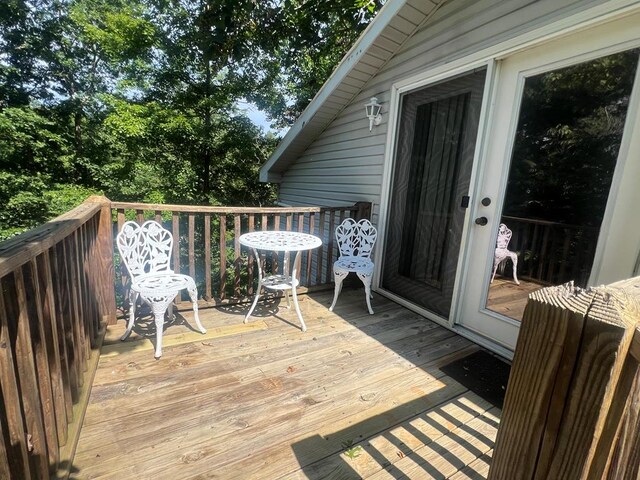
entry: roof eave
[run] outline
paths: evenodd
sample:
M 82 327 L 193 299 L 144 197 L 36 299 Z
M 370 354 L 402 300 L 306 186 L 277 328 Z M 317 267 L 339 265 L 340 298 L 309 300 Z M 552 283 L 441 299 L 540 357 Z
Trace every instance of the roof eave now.
M 261 182 L 278 182 L 282 179 L 280 173 L 277 169 L 278 163 L 293 141 L 314 116 L 325 101 L 349 74 L 362 56 L 375 41 L 384 29 L 405 4 L 407 0 L 388 0 L 378 14 L 365 30 L 358 40 L 345 56 L 329 78 L 324 84 L 287 133 L 271 156 L 260 169 L 259 178 Z

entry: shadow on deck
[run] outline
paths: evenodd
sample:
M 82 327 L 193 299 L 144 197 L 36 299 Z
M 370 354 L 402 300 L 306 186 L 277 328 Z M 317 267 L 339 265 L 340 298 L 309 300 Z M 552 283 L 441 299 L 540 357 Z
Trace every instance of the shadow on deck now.
M 246 306 L 201 310 L 201 319 L 208 332 L 204 335 L 193 331 L 192 313 L 183 310 L 174 325 L 166 325 L 162 360 L 153 360 L 153 325 L 142 323 L 126 343 L 117 339 L 124 330 L 124 320 L 108 330 L 75 458 L 73 478 L 199 478 L 286 479 L 412 478 L 486 478 L 501 410 L 442 371 L 444 366 L 480 350 L 477 345 L 378 295 L 373 301 L 375 316 L 367 313 L 362 290 L 344 290 L 334 312 L 328 312 L 332 291 L 302 296 L 301 309 L 310 330 L 301 333 L 294 311 L 279 307 L 279 298 L 260 304 L 252 323 L 242 324 Z

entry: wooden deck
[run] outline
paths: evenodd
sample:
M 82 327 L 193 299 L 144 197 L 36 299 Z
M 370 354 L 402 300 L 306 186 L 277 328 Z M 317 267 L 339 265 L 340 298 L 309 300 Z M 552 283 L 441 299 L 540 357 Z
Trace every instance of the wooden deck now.
M 520 279 L 520 285 L 515 284 L 511 278 L 497 278 L 490 285 L 487 303 L 487 308 L 521 322 L 529 294 L 544 287 L 544 285 L 537 283 Z
M 368 315 L 362 290 L 344 290 L 333 314 L 327 310 L 333 292 L 323 292 L 301 297 L 301 309 L 310 330 L 301 333 L 294 311 L 279 307 L 277 299 L 259 306 L 256 318 L 248 325 L 241 323 L 246 306 L 201 310 L 201 318 L 209 333 L 201 335 L 180 324 L 167 327 L 162 360 L 153 360 L 153 343 L 134 334 L 129 342 L 119 342 L 116 337 L 125 329 L 123 320 L 107 333 L 70 478 L 155 479 L 339 479 L 364 478 L 381 479 L 486 478 L 501 411 L 440 371 L 440 367 L 480 349 L 475 344 L 377 295 L 373 300 L 375 315 Z M 183 311 L 185 319 L 193 325 L 191 314 Z M 142 326 L 138 333 L 151 333 Z

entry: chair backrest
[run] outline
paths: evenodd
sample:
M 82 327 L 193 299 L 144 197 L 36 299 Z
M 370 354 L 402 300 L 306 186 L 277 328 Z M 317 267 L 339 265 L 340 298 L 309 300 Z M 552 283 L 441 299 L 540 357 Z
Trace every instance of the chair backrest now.
M 348 218 L 335 228 L 335 235 L 339 248 L 341 257 L 347 256 L 370 257 L 377 238 L 377 230 L 368 219 L 363 219 L 357 222 L 353 218 Z
M 122 260 L 133 279 L 144 274 L 165 272 L 172 273 L 170 266 L 170 257 L 173 246 L 173 238 L 171 232 L 165 229 L 156 221 L 150 220 L 140 226 L 136 222 L 130 221 L 126 222 L 117 236 L 117 247 Z
M 507 249 L 509 243 L 512 236 L 512 232 L 505 224 L 501 223 L 499 226 L 499 229 L 496 244 L 496 249 L 500 249 L 502 250 Z

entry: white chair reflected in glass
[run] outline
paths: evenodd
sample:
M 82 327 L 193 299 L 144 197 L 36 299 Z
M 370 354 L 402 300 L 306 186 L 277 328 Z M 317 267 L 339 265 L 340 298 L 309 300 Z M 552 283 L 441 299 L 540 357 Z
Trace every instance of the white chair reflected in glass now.
M 130 308 L 128 325 L 125 333 L 120 339 L 124 341 L 130 334 L 134 326 L 136 305 L 138 296 L 152 308 L 156 329 L 156 340 L 155 357 L 159 359 L 162 354 L 162 338 L 165 314 L 168 308 L 181 290 L 186 289 L 189 294 L 193 305 L 194 317 L 199 330 L 203 335 L 206 331 L 200 322 L 198 314 L 197 297 L 197 291 L 194 279 L 186 275 L 176 274 L 170 268 L 170 257 L 173 246 L 173 238 L 171 233 L 156 222 L 151 220 L 140 226 L 135 222 L 129 221 L 124 224 L 117 237 L 117 246 L 121 259 L 126 266 L 131 278 Z M 172 308 L 169 315 L 173 314 Z
M 333 311 L 342 287 L 343 281 L 350 272 L 355 272 L 364 284 L 368 310 L 370 314 L 374 314 L 371 304 L 371 285 L 374 268 L 374 264 L 370 258 L 377 236 L 377 230 L 368 219 L 363 219 L 358 222 L 348 217 L 335 229 L 335 235 L 339 248 L 340 256 L 333 266 L 335 286 L 334 298 L 329 310 Z
M 517 278 L 517 266 L 518 260 L 517 253 L 507 249 L 512 236 L 512 232 L 505 224 L 501 223 L 499 227 L 494 258 L 493 272 L 491 280 L 491 284 L 493 282 L 498 266 L 508 259 L 511 259 L 513 266 L 513 279 L 515 283 L 519 285 L 519 282 Z

